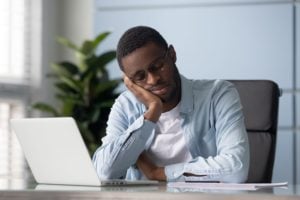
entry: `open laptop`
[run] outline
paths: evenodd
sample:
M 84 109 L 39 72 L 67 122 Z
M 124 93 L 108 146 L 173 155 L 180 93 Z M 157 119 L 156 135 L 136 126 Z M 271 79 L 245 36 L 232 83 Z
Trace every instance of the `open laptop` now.
M 11 119 L 11 126 L 17 137 L 30 167 L 36 182 L 40 184 L 56 184 L 71 185 L 94 186 L 130 185 L 149 185 L 158 184 L 158 181 L 143 180 L 139 181 L 113 180 L 100 180 L 93 165 L 88 152 L 78 128 L 73 118 L 69 117 L 61 117 L 57 118 L 35 118 Z

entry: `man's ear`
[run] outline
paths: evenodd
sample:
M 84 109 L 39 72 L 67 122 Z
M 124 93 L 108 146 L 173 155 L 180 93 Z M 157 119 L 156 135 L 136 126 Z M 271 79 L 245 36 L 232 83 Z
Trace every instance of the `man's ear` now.
M 175 65 L 176 62 L 177 60 L 176 52 L 172 44 L 171 46 L 170 44 L 169 49 L 169 53 L 170 57 Z

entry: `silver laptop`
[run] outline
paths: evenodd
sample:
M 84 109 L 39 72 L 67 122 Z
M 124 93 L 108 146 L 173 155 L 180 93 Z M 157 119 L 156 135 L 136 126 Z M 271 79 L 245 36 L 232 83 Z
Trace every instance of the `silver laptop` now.
M 72 185 L 95 186 L 128 185 L 133 185 L 158 184 L 158 181 L 143 180 L 139 181 L 113 180 L 100 180 L 93 165 L 81 135 L 74 119 L 70 117 L 62 117 L 60 118 L 37 118 L 11 119 L 11 126 L 17 137 L 30 167 L 36 182 L 40 184 L 55 184 Z

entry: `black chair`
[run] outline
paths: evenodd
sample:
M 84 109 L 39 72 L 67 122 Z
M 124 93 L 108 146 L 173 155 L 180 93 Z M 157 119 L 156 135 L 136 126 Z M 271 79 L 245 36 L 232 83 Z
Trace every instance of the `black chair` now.
M 280 91 L 279 87 L 275 82 L 267 80 L 228 80 L 234 84 L 239 93 L 245 119 L 245 124 L 248 134 L 250 149 L 250 168 L 247 182 L 252 183 L 270 183 L 272 180 L 273 167 L 274 163 L 277 132 L 278 114 Z

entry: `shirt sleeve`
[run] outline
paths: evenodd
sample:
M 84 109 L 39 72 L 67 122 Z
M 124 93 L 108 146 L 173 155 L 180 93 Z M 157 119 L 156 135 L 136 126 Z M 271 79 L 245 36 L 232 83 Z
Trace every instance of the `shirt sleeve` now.
M 237 91 L 229 82 L 215 91 L 212 97 L 211 106 L 211 113 L 214 123 L 213 131 L 216 138 L 215 143 L 217 152 L 215 156 L 210 156 L 205 158 L 200 156 L 196 157 L 188 163 L 181 163 L 170 165 L 165 167 L 165 173 L 169 181 L 174 181 L 179 179 L 203 181 L 239 182 L 245 182 L 247 178 L 249 166 L 249 147 L 247 134 L 244 123 L 242 108 Z M 185 178 L 184 173 L 194 174 Z
M 138 157 L 151 142 L 155 129 L 155 123 L 144 119 L 143 113 L 141 116 L 131 116 L 137 113 L 132 112 L 137 109 L 132 107 L 134 105 L 129 104 L 127 98 L 118 98 L 112 108 L 109 117 L 107 124 L 106 135 L 102 140 L 102 146 L 97 149 L 93 156 L 93 163 L 100 179 L 115 179 L 124 178 L 129 167 L 135 164 Z

